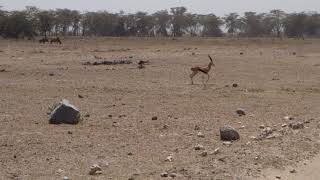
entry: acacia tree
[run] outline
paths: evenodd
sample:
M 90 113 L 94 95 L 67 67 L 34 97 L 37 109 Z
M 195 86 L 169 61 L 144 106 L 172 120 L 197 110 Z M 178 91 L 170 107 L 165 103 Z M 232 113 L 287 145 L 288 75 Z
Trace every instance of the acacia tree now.
M 38 28 L 41 34 L 45 36 L 47 36 L 52 30 L 54 26 L 55 20 L 54 16 L 54 12 L 52 11 L 41 11 L 36 14 L 36 15 L 38 22 Z
M 292 13 L 294 14 L 289 14 L 285 20 L 284 26 L 286 35 L 289 37 L 292 37 L 303 38 L 303 36 L 306 30 L 306 26 L 308 18 L 307 14 L 303 13 Z
M 153 18 L 155 21 L 155 28 L 156 34 L 159 34 L 163 36 L 168 36 L 168 32 L 167 29 L 169 28 L 170 20 L 170 16 L 167 10 L 161 10 L 163 11 L 159 11 L 153 14 Z
M 171 17 L 171 22 L 173 29 L 173 36 L 178 37 L 179 37 L 183 35 L 183 31 L 182 30 L 185 26 L 186 22 L 185 19 L 185 14 L 187 11 L 188 10 L 184 7 L 174 7 L 176 8 L 171 8 L 172 18 Z
M 217 37 L 221 37 L 223 34 L 221 28 L 220 30 L 220 26 L 224 23 L 223 22 L 220 18 L 213 14 L 211 14 L 203 16 L 202 21 L 203 29 L 202 36 Z
M 273 32 L 275 32 L 277 37 L 281 37 L 281 33 L 283 32 L 284 26 L 284 21 L 286 17 L 286 13 L 285 12 L 281 10 L 275 9 L 276 10 L 271 10 L 269 16 L 271 21 L 270 21 L 272 28 Z
M 236 13 L 231 13 L 229 14 L 224 17 L 223 18 L 225 24 L 227 29 L 228 29 L 227 32 L 231 34 L 234 34 L 241 29 L 240 25 L 241 25 L 239 17 L 240 16 Z
M 3 24 L 2 35 L 5 37 L 11 37 L 15 38 L 22 37 L 32 37 L 34 33 L 34 29 L 33 28 L 32 23 L 29 19 L 28 21 L 27 15 L 25 11 L 12 11 L 14 12 L 10 12 L 8 16 L 4 20 Z

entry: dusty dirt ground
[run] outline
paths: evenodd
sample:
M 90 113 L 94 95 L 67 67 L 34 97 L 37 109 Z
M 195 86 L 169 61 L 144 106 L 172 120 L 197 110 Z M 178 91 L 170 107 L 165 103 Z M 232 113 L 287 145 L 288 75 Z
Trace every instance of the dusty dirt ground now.
M 64 45 L 41 45 L 36 42 L 5 40 L 0 41 L 0 122 L 1 126 L 0 133 L 0 179 L 42 180 L 61 179 L 66 175 L 70 179 L 168 179 L 159 176 L 163 172 L 176 173 L 175 179 L 210 179 L 219 180 L 246 179 L 263 177 L 263 173 L 267 168 L 284 169 L 304 160 L 313 158 L 319 153 L 320 113 L 320 61 L 319 40 L 309 40 L 235 39 L 152 39 L 120 38 L 64 39 Z M 65 98 L 81 110 L 82 122 L 77 125 L 49 125 L 48 120 L 48 107 Z M 208 54 L 211 54 L 216 65 L 213 70 L 207 87 L 203 89 L 201 74 L 195 78 L 195 85 L 190 85 L 190 66 L 209 64 Z M 229 146 L 222 143 L 219 136 L 219 127 L 229 125 L 239 130 L 241 139 Z M 81 63 L 99 61 L 94 56 L 112 60 L 128 59 L 135 63 L 127 65 L 116 65 L 86 66 Z M 261 133 L 260 125 L 268 126 L 274 129 L 275 138 L 257 140 L 251 138 Z M 282 123 L 305 122 L 305 129 L 293 130 L 288 127 L 282 127 Z M 100 175 L 91 176 L 87 173 L 93 164 L 99 164 L 104 172 Z M 144 69 L 137 69 L 138 60 L 149 60 L 150 64 Z M 239 117 L 235 112 L 237 108 L 245 108 L 247 116 Z M 205 150 L 196 151 L 193 147 L 198 144 L 203 145 Z M 293 116 L 295 120 L 285 120 L 283 116 Z M 211 153 L 217 148 L 221 148 L 219 154 Z M 174 157 L 171 162 L 165 161 L 168 156 Z M 201 156 L 202 151 L 208 151 L 208 156 Z M 204 138 L 196 136 L 200 132 L 204 134 Z M 233 88 L 232 83 L 237 83 L 239 87 Z M 152 120 L 152 116 L 157 116 L 158 120 Z

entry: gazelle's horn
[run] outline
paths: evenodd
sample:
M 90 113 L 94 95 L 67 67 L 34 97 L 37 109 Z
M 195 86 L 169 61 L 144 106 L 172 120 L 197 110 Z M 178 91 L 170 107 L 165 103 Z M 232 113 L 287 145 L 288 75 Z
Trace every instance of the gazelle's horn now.
M 208 56 L 213 66 L 215 66 L 215 63 L 214 65 L 213 60 L 209 54 Z
M 211 62 L 213 62 L 213 60 L 209 54 L 208 56 Z

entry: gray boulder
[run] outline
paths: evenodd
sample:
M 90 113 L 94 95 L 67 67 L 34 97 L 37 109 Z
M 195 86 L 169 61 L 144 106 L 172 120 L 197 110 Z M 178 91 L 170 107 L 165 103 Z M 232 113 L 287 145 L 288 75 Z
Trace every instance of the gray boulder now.
M 220 137 L 222 141 L 231 141 L 240 139 L 240 136 L 238 132 L 233 128 L 228 126 L 223 126 L 225 127 L 220 128 Z
M 79 123 L 80 119 L 80 113 L 78 109 L 78 108 L 69 103 L 69 101 L 64 99 L 59 103 L 51 113 L 50 115 L 49 122 L 51 124 L 63 124 L 61 123 L 68 124 L 75 124 Z

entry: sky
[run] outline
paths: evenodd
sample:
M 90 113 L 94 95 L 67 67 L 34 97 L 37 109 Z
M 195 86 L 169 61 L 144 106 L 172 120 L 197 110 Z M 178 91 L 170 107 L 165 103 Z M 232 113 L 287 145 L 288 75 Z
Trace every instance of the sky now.
M 25 6 L 35 6 L 44 9 L 66 8 L 84 11 L 106 10 L 110 12 L 119 12 L 121 9 L 127 13 L 134 13 L 138 11 L 142 11 L 152 13 L 158 10 L 169 9 L 171 7 L 186 6 L 189 12 L 206 14 L 213 13 L 220 16 L 233 12 L 243 13 L 247 11 L 264 12 L 268 12 L 273 9 L 281 9 L 287 12 L 317 11 L 320 12 L 320 0 L 0 0 L 0 6 L 7 10 L 19 10 L 24 9 Z

